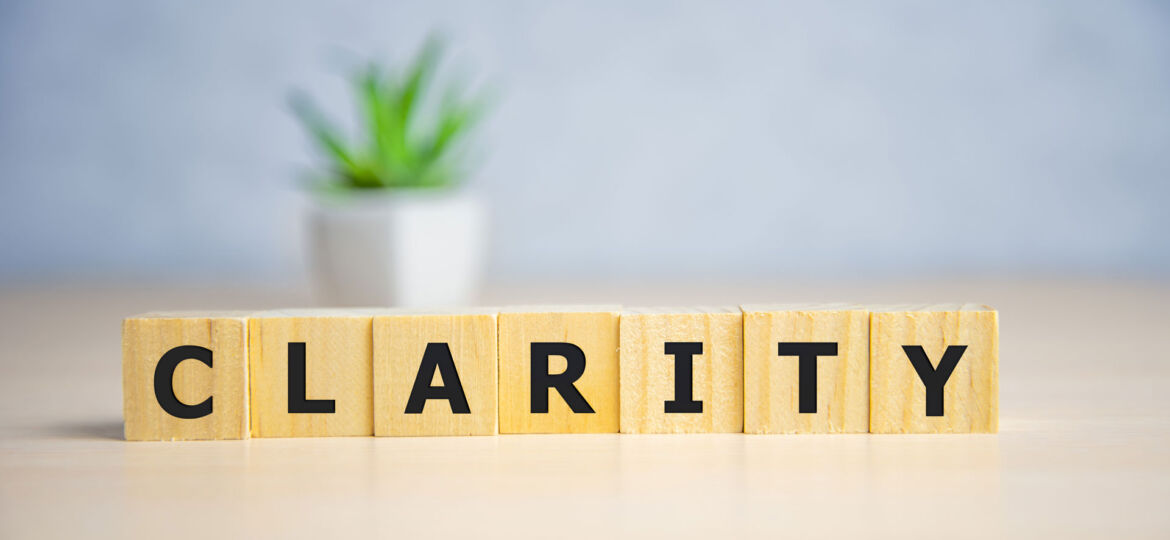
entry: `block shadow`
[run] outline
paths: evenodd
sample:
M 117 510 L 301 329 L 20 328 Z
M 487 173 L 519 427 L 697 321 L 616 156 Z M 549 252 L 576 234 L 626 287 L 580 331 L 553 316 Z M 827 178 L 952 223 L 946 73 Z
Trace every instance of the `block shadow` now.
M 95 421 L 66 423 L 50 425 L 37 431 L 37 435 L 56 438 L 75 439 L 96 439 L 124 441 L 123 424 L 121 420 L 97 420 Z

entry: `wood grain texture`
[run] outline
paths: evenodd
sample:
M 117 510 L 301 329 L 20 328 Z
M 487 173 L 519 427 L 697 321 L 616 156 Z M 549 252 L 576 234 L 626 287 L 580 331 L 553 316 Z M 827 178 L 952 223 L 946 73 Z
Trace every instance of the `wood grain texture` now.
M 743 319 L 740 309 L 668 308 L 623 310 L 620 322 L 620 368 L 621 416 L 620 429 L 622 433 L 733 433 L 743 431 Z M 702 354 L 693 357 L 692 398 L 703 402 L 701 413 L 665 413 L 665 402 L 675 399 L 675 357 L 664 352 L 666 342 L 702 342 Z
M 998 313 L 985 305 L 897 306 L 874 308 L 871 316 L 870 377 L 870 431 L 874 433 L 995 433 L 998 429 Z M 937 366 L 948 346 L 965 345 L 964 351 L 943 389 L 943 416 L 926 416 L 926 390 L 902 346 L 922 346 L 933 366 Z
M 249 435 L 247 352 L 247 314 L 243 312 L 193 312 L 148 314 L 124 319 L 122 335 L 124 436 L 128 440 L 175 440 L 246 439 Z M 180 362 L 172 378 L 175 395 L 182 404 L 196 405 L 211 397 L 212 413 L 201 418 L 185 419 L 173 416 L 162 409 L 155 394 L 154 383 L 155 369 L 163 355 L 172 348 L 185 345 L 204 347 L 212 352 L 212 368 L 198 361 L 190 360 Z
M 744 306 L 744 420 L 746 433 L 865 433 L 869 427 L 869 312 L 859 306 L 833 305 L 749 306 Z M 836 343 L 837 356 L 820 356 L 816 363 L 816 413 L 801 413 L 799 407 L 799 359 L 795 356 L 779 356 L 778 349 L 779 342 L 809 342 Z
M 620 416 L 618 346 L 620 308 L 615 306 L 575 307 L 547 307 L 510 308 L 499 313 L 499 433 L 616 433 L 619 429 Z M 572 343 L 585 354 L 585 370 L 573 385 L 592 409 L 593 413 L 574 413 L 564 398 L 554 389 L 548 389 L 548 413 L 532 413 L 531 376 L 532 372 L 531 345 L 536 342 Z M 566 358 L 550 355 L 548 363 L 548 374 L 564 373 L 567 366 Z
M 497 414 L 497 317 L 495 309 L 457 312 L 401 313 L 380 315 L 374 318 L 375 436 L 425 436 L 492 435 L 498 433 Z M 420 414 L 406 414 L 406 407 L 428 343 L 445 343 L 449 350 L 470 411 L 466 414 L 455 414 L 449 401 L 428 400 Z M 453 381 L 445 381 L 436 370 L 429 384 L 447 386 Z
M 320 309 L 271 311 L 259 314 L 249 321 L 250 356 L 249 360 L 252 437 L 291 437 L 368 436 L 373 434 L 372 316 L 359 310 Z M 334 413 L 289 413 L 289 343 L 304 343 L 306 383 L 304 398 L 312 400 L 334 400 Z

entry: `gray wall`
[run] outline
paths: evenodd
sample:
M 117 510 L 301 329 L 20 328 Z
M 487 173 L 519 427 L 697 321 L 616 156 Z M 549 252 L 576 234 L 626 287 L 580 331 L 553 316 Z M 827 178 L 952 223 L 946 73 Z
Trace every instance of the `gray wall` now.
M 366 56 L 395 59 L 409 53 L 430 28 L 451 35 L 455 65 L 489 77 L 501 98 L 482 134 L 483 162 L 471 184 L 494 204 L 493 278 L 577 276 L 1018 273 L 1170 275 L 1170 20 L 1167 4 L 1131 2 L 755 3 L 725 2 L 314 2 L 89 2 L 5 1 L 0 13 L 0 279 L 295 279 L 303 274 L 299 217 L 305 200 L 293 183 L 298 170 L 311 161 L 310 147 L 284 106 L 288 89 L 299 86 L 319 95 L 337 114 L 349 114 L 340 67 Z

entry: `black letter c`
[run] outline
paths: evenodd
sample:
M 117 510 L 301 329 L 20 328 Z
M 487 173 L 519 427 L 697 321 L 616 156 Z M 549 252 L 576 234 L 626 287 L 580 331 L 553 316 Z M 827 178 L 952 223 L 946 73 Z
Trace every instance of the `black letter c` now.
M 163 410 L 175 417 L 185 419 L 195 419 L 212 414 L 212 397 L 210 396 L 197 405 L 188 405 L 181 402 L 174 393 L 173 378 L 175 370 L 182 361 L 189 359 L 198 360 L 210 368 L 212 364 L 212 351 L 203 347 L 186 345 L 172 348 L 163 355 L 157 364 L 154 376 L 154 387 L 156 398 Z

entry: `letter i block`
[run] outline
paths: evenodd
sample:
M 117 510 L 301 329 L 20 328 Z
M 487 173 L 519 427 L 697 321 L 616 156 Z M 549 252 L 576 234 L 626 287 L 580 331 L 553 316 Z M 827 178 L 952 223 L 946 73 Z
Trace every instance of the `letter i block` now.
M 965 304 L 883 308 L 874 310 L 871 316 L 870 340 L 870 431 L 874 433 L 995 433 L 998 429 L 998 313 L 987 306 Z
M 123 323 L 123 381 L 125 436 L 127 440 L 175 440 L 246 439 L 249 435 L 247 352 L 247 313 L 240 312 L 154 313 L 127 318 Z
M 869 312 L 857 306 L 825 305 L 744 306 L 745 372 L 744 401 L 745 433 L 865 433 L 869 427 Z
M 369 436 L 373 434 L 372 314 L 361 310 L 323 309 L 262 312 L 249 320 L 250 355 L 249 359 L 252 436 L 259 437 Z
M 620 428 L 622 433 L 666 433 L 743 432 L 743 313 L 737 309 L 644 309 L 623 311 L 620 322 Z
M 452 312 L 397 312 L 374 317 L 374 354 L 375 436 L 495 435 L 497 431 L 497 312 L 493 310 Z
M 614 307 L 542 307 L 510 309 L 499 313 L 499 427 L 501 433 L 617 433 L 619 429 L 619 383 L 618 340 L 620 308 Z

